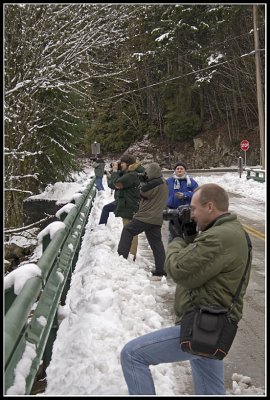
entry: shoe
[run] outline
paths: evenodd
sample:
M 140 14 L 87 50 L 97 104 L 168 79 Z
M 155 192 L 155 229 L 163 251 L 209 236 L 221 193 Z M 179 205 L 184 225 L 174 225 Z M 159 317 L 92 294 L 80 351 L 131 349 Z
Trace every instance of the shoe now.
M 162 277 L 163 276 L 167 277 L 167 273 L 165 272 L 151 271 L 152 275 L 153 276 L 157 276 Z

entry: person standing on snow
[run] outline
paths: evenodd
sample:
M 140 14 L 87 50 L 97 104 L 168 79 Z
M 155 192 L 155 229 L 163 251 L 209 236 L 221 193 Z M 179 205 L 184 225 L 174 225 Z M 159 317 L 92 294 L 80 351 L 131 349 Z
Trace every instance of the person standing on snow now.
M 169 191 L 167 207 L 170 209 L 176 209 L 180 206 L 185 205 L 190 205 L 191 200 L 194 190 L 198 187 L 198 183 L 191 177 L 186 173 L 187 167 L 185 163 L 179 160 L 174 167 L 174 171 L 173 175 L 166 180 L 168 187 Z M 168 243 L 176 236 L 176 231 L 173 225 L 173 220 L 169 220 L 169 232 Z
M 102 210 L 99 222 L 99 224 L 103 224 L 106 225 L 109 218 L 109 214 L 112 212 L 115 212 L 116 206 L 116 201 L 118 193 L 118 191 L 115 187 L 111 187 L 113 193 L 114 191 L 114 201 L 111 202 L 104 205 Z M 111 168 L 109 171 L 104 171 L 104 175 L 105 173 L 107 177 L 107 183 L 109 187 L 111 176 L 113 163 L 112 163 L 110 164 Z M 118 170 L 121 170 L 121 166 L 120 161 L 117 161 L 118 166 Z
M 100 154 L 98 157 L 98 158 L 95 159 L 92 165 L 94 169 L 96 180 L 96 188 L 98 191 L 105 190 L 103 186 L 102 180 L 104 173 L 105 163 Z
M 143 232 L 144 232 L 153 252 L 155 263 L 155 271 L 151 271 L 153 276 L 167 276 L 164 270 L 165 252 L 161 234 L 161 227 L 163 223 L 163 211 L 167 204 L 168 190 L 165 179 L 163 178 L 160 166 L 156 163 L 152 163 L 145 167 L 145 183 L 141 185 L 140 194 L 141 199 L 138 210 L 131 221 L 123 228 L 118 248 L 118 254 L 124 256 L 122 257 L 127 258 L 133 237 Z
M 112 170 L 110 178 L 108 180 L 108 186 L 117 191 L 115 211 L 115 217 L 121 217 L 123 221 L 123 226 L 129 223 L 138 209 L 139 205 L 140 195 L 139 190 L 140 180 L 137 173 L 142 173 L 144 169 L 139 162 L 138 163 L 132 155 L 125 154 L 120 158 L 121 168 L 119 171 L 119 165 L 117 161 L 112 164 Z M 128 252 L 133 255 L 133 261 L 135 261 L 137 252 L 138 242 L 138 236 L 135 234 Z

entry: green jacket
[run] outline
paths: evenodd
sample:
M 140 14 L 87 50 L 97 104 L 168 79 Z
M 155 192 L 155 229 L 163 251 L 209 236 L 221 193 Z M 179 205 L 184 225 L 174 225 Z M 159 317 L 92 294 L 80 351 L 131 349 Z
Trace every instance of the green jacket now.
M 181 319 L 182 315 L 185 310 L 195 304 L 230 307 L 232 298 L 235 294 L 244 272 L 248 257 L 248 246 L 244 231 L 235 214 L 231 213 L 219 217 L 210 228 L 197 235 L 193 243 L 186 244 L 182 238 L 176 238 L 168 245 L 166 253 L 165 268 L 166 272 L 170 275 L 177 284 L 175 296 L 175 302 L 174 307 L 178 323 Z M 243 299 L 249 279 L 250 271 L 250 267 L 249 269 L 238 300 L 230 317 L 238 322 L 242 317 L 243 303 Z
M 103 159 L 99 158 L 95 161 L 94 161 L 92 165 L 94 169 L 95 175 L 96 177 L 100 177 L 102 178 L 104 174 L 105 163 Z
M 120 217 L 132 220 L 133 216 L 138 209 L 140 197 L 139 192 L 139 187 L 140 181 L 138 177 L 138 172 L 144 171 L 144 169 L 139 163 L 135 163 L 128 166 L 128 170 L 123 173 L 122 171 L 112 172 L 109 180 L 108 181 L 108 186 L 113 189 L 116 189 L 114 185 L 117 183 L 122 182 L 123 188 L 117 190 L 115 217 Z

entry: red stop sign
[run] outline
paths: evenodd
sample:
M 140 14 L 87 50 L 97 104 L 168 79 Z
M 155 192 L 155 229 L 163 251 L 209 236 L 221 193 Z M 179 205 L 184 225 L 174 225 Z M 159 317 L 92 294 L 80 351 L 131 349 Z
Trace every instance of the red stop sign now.
M 249 141 L 247 140 L 242 140 L 240 144 L 241 150 L 246 151 L 249 149 Z

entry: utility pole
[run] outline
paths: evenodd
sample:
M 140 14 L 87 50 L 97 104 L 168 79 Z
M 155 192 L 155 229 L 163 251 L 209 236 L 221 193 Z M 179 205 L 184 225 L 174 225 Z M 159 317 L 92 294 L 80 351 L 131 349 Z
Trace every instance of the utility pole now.
M 265 139 L 264 118 L 263 95 L 262 91 L 261 78 L 261 68 L 260 49 L 259 45 L 258 24 L 258 6 L 253 4 L 253 12 L 254 32 L 255 54 L 256 73 L 257 95 L 258 112 L 259 120 L 260 142 L 260 162 L 262 166 L 262 169 L 265 169 Z

